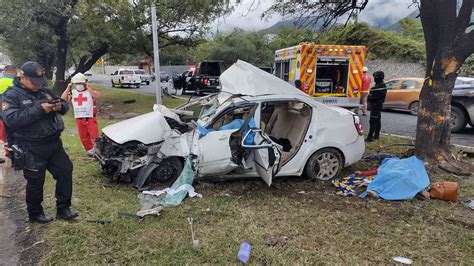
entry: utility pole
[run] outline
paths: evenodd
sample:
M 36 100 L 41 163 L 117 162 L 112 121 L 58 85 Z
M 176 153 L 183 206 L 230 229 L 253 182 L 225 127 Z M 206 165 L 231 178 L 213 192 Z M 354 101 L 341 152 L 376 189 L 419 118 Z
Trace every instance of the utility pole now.
M 159 54 L 158 33 L 157 25 L 156 6 L 154 3 L 151 8 L 152 16 L 152 24 L 153 42 L 154 58 L 154 62 L 155 69 L 154 71 L 155 79 L 154 86 L 155 84 L 156 96 L 157 104 L 160 105 L 162 104 L 161 82 L 160 71 Z

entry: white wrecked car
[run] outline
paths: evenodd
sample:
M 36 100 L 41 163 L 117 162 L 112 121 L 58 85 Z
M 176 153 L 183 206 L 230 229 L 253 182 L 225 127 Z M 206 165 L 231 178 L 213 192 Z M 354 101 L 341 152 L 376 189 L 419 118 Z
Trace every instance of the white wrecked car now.
M 133 183 L 138 188 L 142 188 L 147 184 L 158 182 L 171 183 L 178 177 L 183 167 L 184 158 L 194 155 L 197 178 L 209 177 L 227 179 L 247 177 L 260 177 L 270 186 L 274 176 L 296 176 L 305 175 L 310 178 L 328 180 L 338 176 L 342 168 L 360 160 L 364 152 L 365 146 L 359 117 L 350 111 L 337 107 L 330 107 L 319 103 L 284 81 L 243 61 L 238 61 L 221 75 L 222 91 L 218 94 L 197 99 L 172 110 L 160 106 L 152 112 L 108 126 L 103 129 L 103 136 L 96 141 L 95 156 L 99 161 L 105 174 L 111 176 L 115 179 Z

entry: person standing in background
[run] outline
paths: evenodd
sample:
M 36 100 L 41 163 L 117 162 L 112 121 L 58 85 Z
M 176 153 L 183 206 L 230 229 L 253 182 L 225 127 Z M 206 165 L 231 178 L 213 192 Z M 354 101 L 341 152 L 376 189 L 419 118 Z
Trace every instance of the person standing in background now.
M 367 139 L 366 137 L 366 142 L 371 142 L 375 140 L 379 139 L 379 135 L 381 130 L 381 112 L 383 108 L 383 104 L 385 100 L 387 92 L 386 84 L 384 82 L 384 72 L 380 71 L 377 71 L 373 73 L 375 84 L 375 86 L 370 89 L 370 93 L 368 97 L 368 101 L 371 105 L 370 116 L 370 121 L 369 119 L 370 127 Z
M 362 86 L 360 91 L 361 95 L 362 112 L 363 116 L 366 116 L 367 114 L 367 102 L 368 96 L 370 92 L 370 86 L 372 81 L 370 76 L 371 75 L 366 72 L 368 72 L 368 68 L 364 66 L 363 68 L 362 81 Z
M 0 102 L 2 102 L 2 99 L 3 95 L 7 90 L 7 89 L 13 85 L 13 81 L 14 79 L 17 75 L 17 67 L 16 67 L 12 65 L 7 65 L 4 69 L 3 74 L 3 78 L 0 79 Z M 0 114 L 0 140 L 3 142 L 4 146 L 8 146 L 13 144 L 13 138 L 11 130 L 7 128 L 5 124 L 4 125 L 3 120 L 1 117 L 1 112 Z M 8 156 L 9 154 L 7 150 L 5 156 Z M 2 160 L 4 159 L 0 159 L 0 161 Z
M 78 73 L 72 77 L 71 82 L 63 93 L 61 98 L 67 102 L 72 101 L 73 109 L 79 136 L 83 146 L 89 156 L 93 156 L 94 150 L 94 142 L 97 137 L 99 137 L 99 133 L 97 117 L 97 113 L 96 100 L 100 98 L 101 94 L 97 90 L 90 88 L 87 82 L 87 78 L 83 73 Z

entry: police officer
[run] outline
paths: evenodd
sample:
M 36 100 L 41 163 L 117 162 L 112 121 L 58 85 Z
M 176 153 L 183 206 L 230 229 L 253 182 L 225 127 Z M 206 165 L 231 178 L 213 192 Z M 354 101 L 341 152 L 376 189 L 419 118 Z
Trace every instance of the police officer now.
M 22 159 L 24 177 L 27 181 L 26 192 L 26 201 L 30 222 L 47 223 L 51 222 L 53 218 L 45 214 L 42 207 L 43 195 L 43 189 L 46 169 L 50 172 L 56 181 L 56 188 L 55 192 L 57 208 L 57 214 L 56 219 L 72 219 L 78 216 L 78 213 L 70 209 L 72 190 L 72 174 L 73 166 L 63 147 L 60 135 L 64 128 L 62 117 L 68 110 L 68 104 L 56 96 L 46 87 L 47 83 L 43 67 L 37 62 L 28 61 L 22 66 L 20 76 L 14 80 L 13 86 L 3 95 L 2 109 L 4 122 L 13 130 L 15 144 L 18 148 L 14 156 Z
M 387 92 L 386 86 L 384 82 L 384 71 L 377 71 L 373 73 L 375 83 L 375 86 L 370 89 L 370 93 L 368 97 L 368 101 L 370 104 L 370 129 L 368 135 L 366 139 L 367 142 L 371 142 L 374 140 L 379 139 L 379 136 L 381 128 L 381 113 Z

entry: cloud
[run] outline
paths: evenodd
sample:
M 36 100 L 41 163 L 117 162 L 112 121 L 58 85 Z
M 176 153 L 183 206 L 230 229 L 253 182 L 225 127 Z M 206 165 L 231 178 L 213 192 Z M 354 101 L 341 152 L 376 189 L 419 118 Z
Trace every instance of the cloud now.
M 261 19 L 261 15 L 267 8 L 271 6 L 272 1 L 242 0 L 242 3 L 236 7 L 234 11 L 230 14 L 219 18 L 212 24 L 211 28 L 216 32 L 226 32 L 231 31 L 235 28 L 241 28 L 246 30 L 255 31 L 261 30 L 270 27 L 284 18 L 281 15 L 277 14 Z M 415 10 L 415 8 L 408 8 L 412 1 L 413 0 L 369 0 L 367 7 L 359 15 L 360 20 L 368 23 L 373 26 L 378 27 L 382 25 L 390 25 L 403 18 Z
M 380 0 L 369 0 L 369 1 L 365 9 L 361 12 L 359 16 L 360 20 L 366 22 L 370 25 L 375 27 L 386 26 L 393 24 L 410 14 L 412 12 L 416 10 L 414 6 L 410 8 L 408 7 L 412 4 L 413 0 L 396 0 L 392 1 Z

